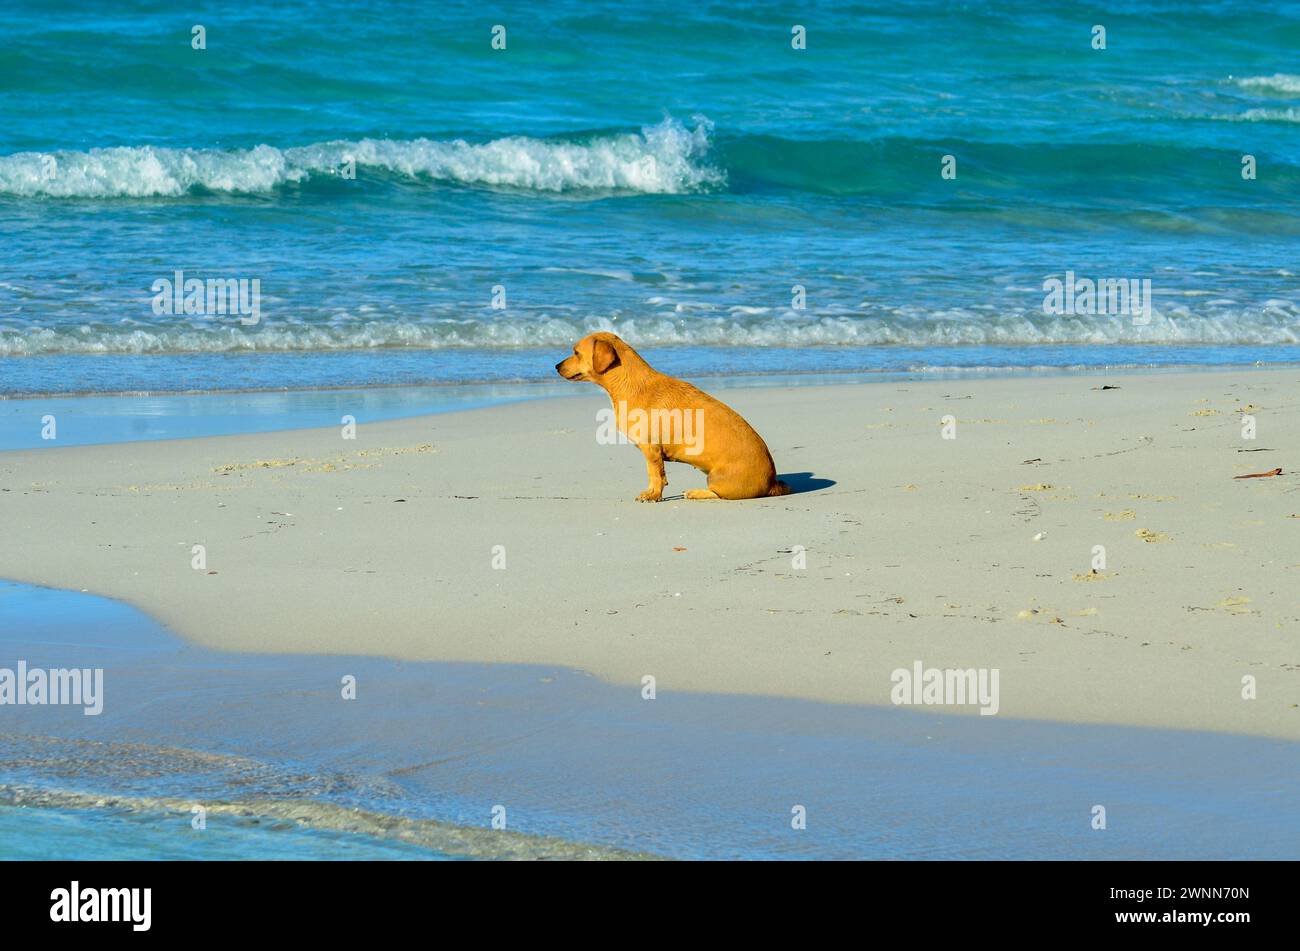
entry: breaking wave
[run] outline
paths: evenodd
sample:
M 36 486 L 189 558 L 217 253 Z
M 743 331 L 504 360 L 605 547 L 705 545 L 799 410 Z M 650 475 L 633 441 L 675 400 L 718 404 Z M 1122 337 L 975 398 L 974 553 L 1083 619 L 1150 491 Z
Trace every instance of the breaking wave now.
M 983 207 L 1041 203 L 1072 206 L 1080 204 L 1078 182 L 1086 176 L 1095 197 L 1172 189 L 1218 203 L 1239 204 L 1243 197 L 1222 174 L 1223 163 L 1240 157 L 1233 151 L 1137 142 L 1014 142 L 906 137 L 803 139 L 760 134 L 717 135 L 708 119 L 696 116 L 693 128 L 670 118 L 636 132 L 593 133 L 555 138 L 509 136 L 486 141 L 361 138 L 282 148 L 267 144 L 239 150 L 199 149 L 150 146 L 96 148 L 85 151 L 24 152 L 0 157 L 0 196 L 48 199 L 178 198 L 211 195 L 271 196 L 295 188 L 317 192 L 385 181 L 498 189 L 541 195 L 684 195 L 723 190 L 733 193 L 784 191 L 833 196 L 865 196 L 903 204 L 972 201 Z M 1259 186 L 1277 190 L 1259 198 L 1290 194 L 1300 180 L 1300 169 L 1289 157 L 1271 158 L 1272 175 Z M 934 189 L 933 165 L 945 151 L 963 157 L 962 190 Z M 1214 118 L 1229 121 L 1300 122 L 1300 108 L 1263 106 Z
M 626 316 L 526 315 L 506 317 L 348 318 L 319 322 L 266 320 L 258 327 L 242 327 L 237 320 L 168 320 L 50 326 L 0 323 L 0 357 L 54 353 L 125 354 L 341 351 L 345 350 L 552 347 L 567 349 L 587 332 L 612 331 L 641 346 L 790 347 L 903 345 L 907 346 L 1155 344 L 1188 345 L 1300 345 L 1300 305 L 1279 298 L 1254 307 L 1199 305 L 1196 310 L 1180 304 L 1159 306 L 1145 325 L 1123 316 L 1055 316 L 1036 311 L 1005 312 L 998 316 L 956 308 L 933 313 L 910 307 L 881 308 L 879 316 L 848 313 L 812 315 L 774 308 L 733 308 L 720 314 L 696 314 L 687 319 L 668 314 Z
M 1239 87 L 1252 90 L 1285 95 L 1300 95 L 1300 75 L 1279 73 L 1268 76 L 1241 77 L 1234 80 Z
M 350 164 L 414 180 L 554 193 L 593 191 L 644 194 L 680 194 L 722 185 L 726 177 L 708 162 L 710 123 L 701 117 L 692 129 L 670 118 L 640 131 L 563 140 L 512 136 L 479 143 L 457 140 L 340 140 L 284 149 L 264 144 L 245 150 L 177 149 L 151 146 L 100 148 L 85 151 L 25 152 L 0 157 L 0 195 L 61 198 L 172 197 L 201 193 L 262 194 L 314 179 L 343 179 Z

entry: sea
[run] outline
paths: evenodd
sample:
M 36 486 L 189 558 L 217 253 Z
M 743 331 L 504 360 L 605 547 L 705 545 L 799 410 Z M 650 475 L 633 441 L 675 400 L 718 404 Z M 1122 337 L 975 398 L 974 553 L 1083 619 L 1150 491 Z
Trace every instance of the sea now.
M 6 3 L 0 29 L 0 395 L 279 390 L 553 380 L 553 365 L 587 332 L 616 331 L 664 370 L 685 376 L 1016 371 L 1089 367 L 1230 366 L 1300 362 L 1300 5 L 1233 2 L 1116 2 L 1101 11 L 1071 2 L 732 4 L 662 0 L 653 4 L 312 2 L 230 3 L 199 13 L 162 1 Z M 1115 306 L 1048 306 L 1048 282 L 1068 279 L 1147 287 L 1139 313 Z M 240 312 L 200 293 L 189 313 L 177 291 L 189 282 L 236 282 L 250 305 Z

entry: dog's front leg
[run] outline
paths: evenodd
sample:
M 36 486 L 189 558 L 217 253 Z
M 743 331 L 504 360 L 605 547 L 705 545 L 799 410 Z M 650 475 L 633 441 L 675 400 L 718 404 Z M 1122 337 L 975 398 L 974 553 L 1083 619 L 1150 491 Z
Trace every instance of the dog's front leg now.
M 656 502 L 661 501 L 663 489 L 667 484 L 664 467 L 664 454 L 661 446 L 649 444 L 639 446 L 646 460 L 648 480 L 648 488 L 637 497 L 638 501 L 647 502 Z

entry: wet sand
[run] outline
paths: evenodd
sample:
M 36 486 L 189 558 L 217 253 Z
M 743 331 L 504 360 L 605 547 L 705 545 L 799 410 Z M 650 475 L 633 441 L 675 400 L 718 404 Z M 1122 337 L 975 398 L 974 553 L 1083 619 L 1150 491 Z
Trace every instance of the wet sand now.
M 100 842 L 106 820 L 120 848 L 173 857 L 264 857 L 289 851 L 310 858 L 467 856 L 482 858 L 1293 858 L 1300 849 L 1294 790 L 1300 779 L 1300 744 L 1208 733 L 1013 720 L 766 698 L 660 691 L 654 699 L 577 671 L 543 666 L 407 662 L 352 656 L 233 654 L 189 646 L 126 606 L 82 595 L 0 584 L 0 610 L 12 621 L 0 639 L 4 654 L 36 665 L 104 667 L 104 710 L 90 718 L 74 707 L 5 707 L 0 750 L 0 805 L 19 804 L 65 820 L 68 814 L 100 816 L 86 842 Z M 208 809 L 206 830 L 191 829 L 193 806 Z M 340 685 L 346 675 L 356 678 L 356 700 L 343 700 Z M 1106 829 L 1093 828 L 1097 806 L 1105 808 Z M 500 814 L 506 830 L 490 828 Z

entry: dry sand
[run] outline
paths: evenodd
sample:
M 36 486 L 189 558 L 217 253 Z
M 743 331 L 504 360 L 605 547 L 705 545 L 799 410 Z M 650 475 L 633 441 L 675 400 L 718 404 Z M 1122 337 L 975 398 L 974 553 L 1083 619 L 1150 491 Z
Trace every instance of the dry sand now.
M 634 688 L 653 674 L 660 697 L 673 691 L 741 692 L 864 704 L 889 704 L 892 670 L 910 666 L 1000 668 L 1001 716 L 1185 727 L 1295 738 L 1300 732 L 1300 374 L 1294 369 L 856 385 L 717 391 L 766 437 L 783 477 L 807 487 L 805 473 L 834 483 L 787 497 L 740 503 L 682 501 L 679 492 L 705 483 L 696 470 L 670 463 L 667 502 L 639 504 L 645 467 L 635 447 L 596 444 L 596 409 L 609 405 L 594 388 L 578 397 L 359 426 L 354 442 L 335 429 L 0 453 L 0 576 L 123 598 L 202 645 L 233 650 L 385 655 L 414 659 L 536 663 L 576 667 Z M 1257 418 L 1258 439 L 1242 439 L 1242 412 Z M 1257 678 L 1258 699 L 1241 698 L 1245 676 Z M 206 570 L 192 568 L 194 545 L 206 546 Z M 956 419 L 956 439 L 942 439 L 943 416 Z M 1097 545 L 1105 546 L 1106 569 L 1091 571 Z M 1278 478 L 1234 480 L 1279 466 Z M 494 568 L 494 546 L 504 546 L 505 569 Z

